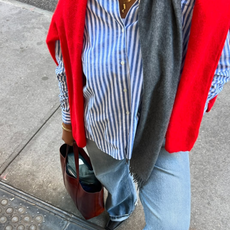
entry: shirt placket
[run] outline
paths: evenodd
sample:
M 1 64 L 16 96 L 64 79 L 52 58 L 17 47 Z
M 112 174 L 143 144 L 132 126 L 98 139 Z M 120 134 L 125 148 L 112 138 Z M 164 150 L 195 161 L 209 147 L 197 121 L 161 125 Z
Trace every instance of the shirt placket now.
M 130 132 L 131 128 L 130 125 L 134 125 L 134 122 L 133 124 L 132 120 L 135 115 L 132 112 L 132 106 L 133 102 L 130 100 L 132 100 L 131 85 L 131 73 L 130 69 L 128 53 L 127 49 L 129 44 L 129 42 L 127 39 L 127 30 L 133 22 L 132 23 L 129 19 L 129 17 L 133 16 L 129 12 L 126 16 L 126 19 L 123 20 L 123 25 L 122 32 L 124 35 L 124 47 L 125 65 L 126 87 L 125 92 L 128 100 L 127 115 L 127 120 L 126 139 L 125 154 L 127 159 L 130 159 L 132 147 L 130 145 L 132 141 L 130 138 L 131 138 Z M 132 7 L 132 8 L 136 6 L 137 3 L 135 3 Z
M 122 102 L 123 112 L 122 116 L 123 118 L 122 125 L 121 127 L 124 139 L 124 152 L 126 156 L 127 154 L 127 145 L 129 137 L 130 123 L 131 114 L 131 110 L 130 95 L 131 95 L 130 90 L 130 79 L 129 64 L 127 54 L 127 50 L 126 43 L 127 45 L 126 28 L 124 22 L 120 16 L 119 8 L 119 4 L 117 2 L 117 12 L 116 10 L 117 15 L 115 17 L 120 20 L 117 20 L 119 26 L 118 27 L 118 32 L 119 36 L 121 36 L 119 47 L 119 58 L 118 63 L 121 75 L 120 78 L 120 85 L 119 83 Z

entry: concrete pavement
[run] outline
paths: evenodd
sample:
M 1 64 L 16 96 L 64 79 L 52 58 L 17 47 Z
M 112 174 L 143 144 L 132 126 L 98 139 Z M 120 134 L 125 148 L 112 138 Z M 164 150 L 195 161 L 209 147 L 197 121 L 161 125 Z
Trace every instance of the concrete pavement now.
M 57 3 L 59 1 L 57 0 L 47 0 L 49 1 L 45 0 L 17 0 L 19 1 L 33 6 L 46 10 L 50 11 L 54 11 Z
M 61 144 L 61 112 L 59 106 L 57 81 L 55 77 L 55 66 L 46 47 L 45 40 L 52 13 L 21 3 L 11 0 L 0 0 L 0 77 L 1 81 L 0 88 L 0 99 L 1 103 L 0 110 L 0 125 L 1 129 L 0 140 L 0 173 L 1 177 L 0 192 L 0 201 L 6 200 L 2 195 L 6 193 L 11 194 L 9 200 L 13 193 L 16 201 L 23 193 L 24 201 L 35 204 L 38 209 L 47 210 L 46 221 L 40 225 L 35 221 L 37 229 L 52 230 L 71 229 L 101 229 L 106 223 L 108 216 L 106 212 L 97 217 L 85 222 L 65 190 L 62 179 L 58 149 Z M 230 109 L 230 84 L 226 84 L 224 91 L 220 95 L 212 112 L 205 115 L 198 140 L 191 154 L 192 209 L 191 214 L 191 230 L 223 230 L 230 229 L 229 215 L 230 209 L 230 199 L 228 194 L 230 190 L 230 169 L 229 165 L 230 161 L 228 156 L 230 147 L 229 137 L 230 123 L 229 113 Z M 120 229 L 141 230 L 144 226 L 144 215 L 140 201 L 136 210 L 126 223 Z M 1 217 L 11 218 L 10 214 L 6 214 L 4 206 L 0 203 L 0 229 L 4 229 L 7 223 L 1 223 Z M 60 223 L 64 225 L 53 225 L 59 221 L 54 221 L 47 217 L 49 213 L 59 218 Z M 19 226 L 15 221 L 13 228 Z

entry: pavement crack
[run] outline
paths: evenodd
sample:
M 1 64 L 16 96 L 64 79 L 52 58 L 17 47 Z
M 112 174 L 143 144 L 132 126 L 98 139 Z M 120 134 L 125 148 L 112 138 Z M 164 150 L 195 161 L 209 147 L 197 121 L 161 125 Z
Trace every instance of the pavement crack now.
M 58 101 L 48 113 L 39 123 L 35 128 L 30 131 L 27 137 L 23 140 L 21 142 L 14 150 L 12 153 L 1 166 L 0 169 L 0 175 L 1 175 L 0 179 L 2 180 L 6 180 L 6 178 L 4 179 L 1 177 L 3 176 L 5 171 L 9 166 L 18 156 L 26 147 L 34 138 L 39 132 L 53 116 L 57 111 L 60 107 L 60 103 Z

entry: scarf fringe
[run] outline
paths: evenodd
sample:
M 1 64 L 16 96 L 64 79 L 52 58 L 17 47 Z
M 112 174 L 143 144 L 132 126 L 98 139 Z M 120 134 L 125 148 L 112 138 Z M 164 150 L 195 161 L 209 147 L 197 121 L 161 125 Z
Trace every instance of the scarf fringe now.
M 136 173 L 132 173 L 130 168 L 130 173 L 133 178 L 134 183 L 138 184 L 137 185 L 137 190 L 140 190 L 144 185 L 146 181 L 145 181 Z

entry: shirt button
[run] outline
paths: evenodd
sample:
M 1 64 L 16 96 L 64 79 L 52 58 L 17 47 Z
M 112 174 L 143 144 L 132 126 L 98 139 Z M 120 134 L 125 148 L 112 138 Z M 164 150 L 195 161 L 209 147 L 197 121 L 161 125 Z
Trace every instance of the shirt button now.
M 125 87 L 123 91 L 126 92 L 127 92 L 127 89 Z
M 121 65 L 124 65 L 126 63 L 123 61 L 121 61 Z
M 128 115 L 131 113 L 128 111 L 125 113 Z
M 124 33 L 124 29 L 122 29 L 122 33 Z

